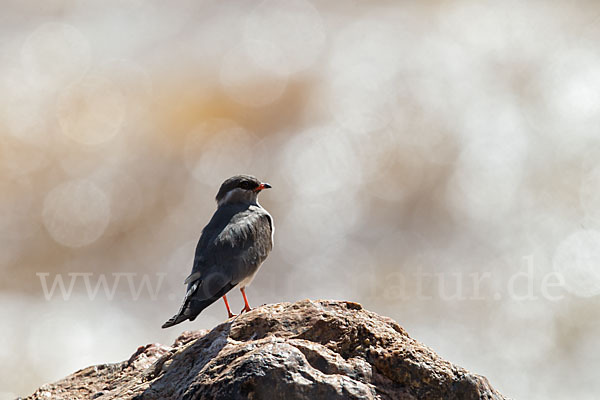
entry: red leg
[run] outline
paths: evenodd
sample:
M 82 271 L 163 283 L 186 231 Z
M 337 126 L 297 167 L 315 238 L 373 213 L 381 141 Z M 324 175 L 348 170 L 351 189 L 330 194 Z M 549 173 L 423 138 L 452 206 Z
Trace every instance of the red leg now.
M 245 305 L 245 306 L 241 311 L 240 313 L 245 312 L 251 311 L 251 307 L 249 305 L 245 292 L 245 288 L 240 288 L 241 293 L 242 293 Z
M 226 295 L 224 295 L 223 298 L 225 305 L 227 309 L 228 314 L 228 318 L 231 318 L 235 316 L 236 315 L 232 313 L 230 309 Z

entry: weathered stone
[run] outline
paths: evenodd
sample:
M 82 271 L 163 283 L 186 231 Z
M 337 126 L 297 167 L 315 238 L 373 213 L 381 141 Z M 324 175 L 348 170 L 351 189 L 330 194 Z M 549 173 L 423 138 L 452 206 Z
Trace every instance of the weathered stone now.
M 359 304 L 350 302 L 304 300 L 293 304 L 287 303 L 263 306 L 226 322 L 209 331 L 184 332 L 171 347 L 157 344 L 142 346 L 127 361 L 90 367 L 79 371 L 56 383 L 43 386 L 27 399 L 131 399 L 142 400 L 175 399 L 320 399 L 390 399 L 499 400 L 505 398 L 492 388 L 486 378 L 469 372 L 442 359 L 429 348 L 413 339 L 394 321 L 363 309 Z

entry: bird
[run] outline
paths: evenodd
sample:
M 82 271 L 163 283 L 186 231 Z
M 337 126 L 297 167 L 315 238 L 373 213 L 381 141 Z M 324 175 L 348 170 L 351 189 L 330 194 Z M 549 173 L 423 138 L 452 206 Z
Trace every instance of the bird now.
M 262 190 L 271 188 L 270 184 L 262 182 L 253 176 L 247 175 L 237 175 L 224 180 L 216 196 L 217 209 L 208 223 L 203 229 L 195 251 L 195 255 L 191 273 L 184 281 L 187 287 L 183 302 L 178 312 L 161 326 L 167 328 L 187 320 L 192 321 L 207 307 L 222 297 L 226 307 L 229 319 L 235 316 L 231 311 L 226 294 L 238 285 L 244 300 L 244 307 L 240 313 L 251 311 L 245 291 L 272 249 L 274 229 L 273 218 L 258 202 L 258 195 Z

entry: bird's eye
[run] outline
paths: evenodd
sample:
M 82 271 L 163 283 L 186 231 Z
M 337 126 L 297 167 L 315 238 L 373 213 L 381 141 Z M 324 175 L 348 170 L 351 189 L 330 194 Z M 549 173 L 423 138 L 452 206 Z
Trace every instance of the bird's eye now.
M 245 190 L 249 190 L 251 189 L 251 185 L 250 182 L 246 181 L 245 181 L 240 184 L 240 187 Z

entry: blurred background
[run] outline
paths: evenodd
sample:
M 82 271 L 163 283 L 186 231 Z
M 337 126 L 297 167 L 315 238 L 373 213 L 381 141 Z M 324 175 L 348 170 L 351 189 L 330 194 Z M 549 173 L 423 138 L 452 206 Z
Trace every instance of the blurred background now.
M 261 204 L 274 215 L 276 247 L 247 293 L 252 305 L 317 298 L 352 300 L 398 321 L 408 332 L 447 359 L 488 378 L 504 395 L 524 399 L 597 399 L 600 394 L 600 175 L 600 6 L 597 2 L 363 1 L 328 2 L 297 0 L 253 2 L 112 0 L 94 3 L 75 0 L 6 1 L 0 19 L 0 248 L 0 398 L 15 398 L 88 365 L 126 360 L 139 345 L 154 342 L 170 344 L 182 330 L 209 329 L 226 319 L 222 302 L 215 303 L 196 320 L 165 331 L 159 326 L 179 308 L 200 231 L 215 210 L 214 197 L 222 180 L 236 173 L 251 173 L 274 186 L 261 195 Z M 235 311 L 244 304 L 237 290 L 229 298 Z

